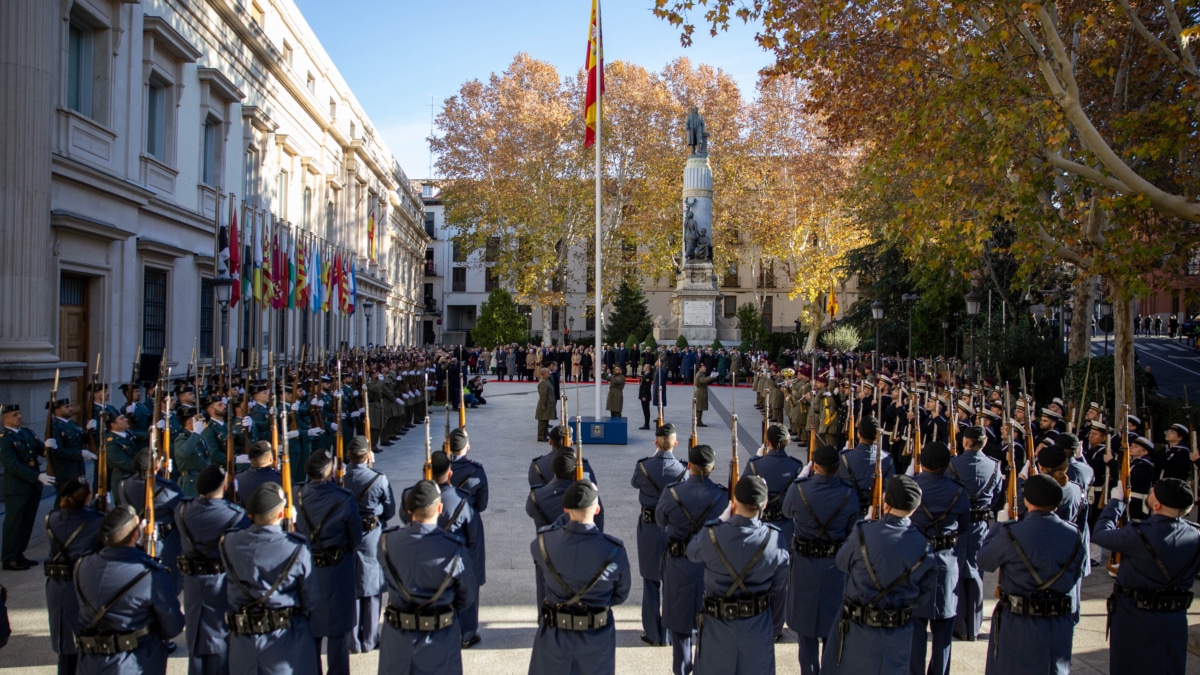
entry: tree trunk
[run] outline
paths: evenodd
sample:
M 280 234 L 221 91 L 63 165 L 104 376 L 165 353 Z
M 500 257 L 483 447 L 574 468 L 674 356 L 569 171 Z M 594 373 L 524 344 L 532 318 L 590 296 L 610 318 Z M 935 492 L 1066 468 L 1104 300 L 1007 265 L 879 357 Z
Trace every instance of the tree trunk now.
M 1068 354 L 1070 364 L 1089 357 L 1091 353 L 1091 327 L 1092 309 L 1094 304 L 1098 277 L 1081 272 L 1076 278 L 1072 288 L 1073 312 L 1070 330 L 1070 336 Z
M 1116 386 L 1113 416 L 1116 428 L 1123 430 L 1126 414 L 1136 414 L 1132 407 L 1135 402 L 1133 387 L 1134 380 L 1132 319 L 1133 313 L 1133 301 L 1128 290 L 1123 287 L 1116 286 L 1117 282 L 1113 281 L 1114 287 L 1112 292 L 1113 298 L 1114 340 L 1114 378 Z M 1131 406 L 1127 412 L 1125 405 Z
M 825 317 L 824 305 L 820 303 L 818 297 L 818 302 L 810 303 L 806 309 L 808 317 L 809 333 L 806 344 L 805 350 L 809 352 L 816 350 L 818 347 L 818 340 Z

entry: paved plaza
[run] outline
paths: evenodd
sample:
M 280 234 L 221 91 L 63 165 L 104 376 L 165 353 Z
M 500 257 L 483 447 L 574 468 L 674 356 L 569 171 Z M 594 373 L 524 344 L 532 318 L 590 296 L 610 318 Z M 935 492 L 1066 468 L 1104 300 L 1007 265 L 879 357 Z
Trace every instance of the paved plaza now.
M 490 382 L 485 392 L 489 404 L 468 412 L 467 427 L 473 444 L 469 456 L 486 465 L 492 494 L 486 516 L 488 582 L 481 592 L 481 644 L 464 652 L 464 672 L 496 675 L 526 673 L 536 622 L 533 568 L 529 547 L 535 531 L 523 508 L 528 491 L 526 476 L 529 459 L 547 450 L 535 442 L 535 387 L 530 383 Z M 605 506 L 607 531 L 625 541 L 635 577 L 629 601 L 615 609 L 617 632 L 617 673 L 670 673 L 670 648 L 648 647 L 639 640 L 641 583 L 638 577 L 634 534 L 637 517 L 636 491 L 629 484 L 636 460 L 652 453 L 652 432 L 636 430 L 641 423 L 635 385 L 626 386 L 626 415 L 631 416 L 629 446 L 585 446 L 584 452 L 597 473 Z M 55 656 L 50 649 L 45 608 L 44 578 L 38 569 L 24 572 L 0 572 L 0 582 L 7 586 L 14 634 L 8 646 L 0 652 L 0 670 L 27 673 L 54 673 Z M 1102 568 L 1085 580 L 1082 619 L 1075 632 L 1073 673 L 1108 673 L 1104 604 L 1112 583 Z M 425 434 L 418 426 L 377 457 L 376 468 L 386 471 L 397 491 L 420 478 Z M 730 387 L 710 387 L 709 427 L 701 429 L 700 441 L 714 446 L 719 454 L 714 479 L 726 482 L 731 436 L 729 424 L 734 395 Z M 737 397 L 742 467 L 758 445 L 763 415 L 753 408 L 753 392 L 739 387 Z M 980 673 L 984 668 L 990 612 L 995 601 L 988 598 L 981 639 L 975 643 L 954 642 L 952 669 L 958 673 Z M 680 446 L 686 447 L 690 416 L 691 387 L 669 387 L 666 419 L 681 428 Z M 776 648 L 777 673 L 799 673 L 794 634 L 788 632 Z M 580 398 L 586 415 L 592 413 L 594 388 L 563 384 L 573 407 Z M 377 653 L 351 657 L 354 672 L 376 672 Z M 431 424 L 434 449 L 441 447 L 445 422 L 439 407 Z M 45 533 L 38 527 L 28 555 L 33 559 L 46 556 Z M 170 661 L 169 673 L 186 673 L 182 636 L 179 650 Z M 1200 606 L 1194 606 L 1189 615 L 1193 636 L 1200 630 Z M 1200 673 L 1200 657 L 1189 658 L 1187 673 Z M 995 588 L 995 576 L 988 576 L 986 588 Z M 42 501 L 43 513 L 51 507 L 48 497 Z

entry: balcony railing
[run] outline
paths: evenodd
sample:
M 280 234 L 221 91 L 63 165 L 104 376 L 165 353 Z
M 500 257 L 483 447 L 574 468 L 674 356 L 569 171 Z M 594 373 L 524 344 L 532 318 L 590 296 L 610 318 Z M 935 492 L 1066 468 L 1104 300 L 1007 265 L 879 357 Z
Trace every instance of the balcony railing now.
M 432 262 L 426 262 L 424 268 L 424 276 L 433 277 L 439 276 L 438 274 L 436 265 Z

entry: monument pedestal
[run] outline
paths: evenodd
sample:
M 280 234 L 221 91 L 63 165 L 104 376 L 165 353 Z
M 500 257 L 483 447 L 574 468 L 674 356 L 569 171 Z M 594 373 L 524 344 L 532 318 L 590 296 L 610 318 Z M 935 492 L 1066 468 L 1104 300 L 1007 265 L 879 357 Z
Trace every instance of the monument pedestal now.
M 671 296 L 671 318 L 656 317 L 654 324 L 654 338 L 660 343 L 673 343 L 681 334 L 692 346 L 706 346 L 717 340 L 732 345 L 740 342 L 740 334 L 735 319 L 725 320 L 719 311 L 721 297 L 711 261 L 687 261 L 677 278 L 677 285 Z

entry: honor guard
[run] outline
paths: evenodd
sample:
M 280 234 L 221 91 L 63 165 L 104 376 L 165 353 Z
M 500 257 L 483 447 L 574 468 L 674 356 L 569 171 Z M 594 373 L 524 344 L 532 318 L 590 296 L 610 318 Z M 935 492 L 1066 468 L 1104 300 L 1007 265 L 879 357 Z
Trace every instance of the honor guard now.
M 538 399 L 535 411 L 535 418 L 537 422 L 537 442 L 543 442 L 547 440 L 549 422 L 555 418 L 555 401 L 553 397 L 553 386 L 549 379 L 549 371 L 541 368 L 537 389 Z M 612 393 L 610 388 L 609 399 L 612 400 Z
M 747 465 L 748 474 L 762 477 L 768 486 L 768 499 L 760 517 L 765 522 L 779 529 L 781 545 L 787 550 L 794 533 L 793 522 L 783 514 L 783 503 L 789 488 L 801 471 L 803 465 L 799 460 L 787 454 L 786 449 L 791 439 L 787 429 L 782 423 L 773 423 L 767 429 L 766 442 L 761 455 L 751 458 Z M 781 639 L 786 613 L 787 594 L 785 586 L 773 599 L 772 617 L 775 640 Z
M 250 525 L 245 512 L 225 499 L 225 474 L 222 467 L 214 464 L 203 469 L 196 478 L 196 489 L 199 496 L 193 499 L 184 499 L 176 509 L 175 519 L 182 541 L 181 553 L 178 559 L 178 567 L 183 577 L 183 600 L 189 675 L 217 675 L 229 672 L 228 647 L 229 632 L 224 617 L 230 610 L 227 591 L 227 579 L 218 546 L 221 536 L 228 531 L 244 529 Z
M 227 597 L 231 609 L 225 618 L 229 632 L 229 661 L 231 675 L 288 672 L 297 675 L 317 675 L 320 659 L 309 623 L 309 616 L 319 611 L 319 589 L 310 551 L 304 536 L 285 532 L 279 524 L 284 518 L 285 496 L 279 483 L 266 483 L 258 488 L 244 504 L 253 522 L 249 528 L 224 534 L 218 545 L 227 575 Z
M 249 414 L 254 425 L 255 436 L 260 439 L 266 439 L 270 438 L 271 415 L 275 412 L 270 408 L 271 393 L 266 385 L 261 383 L 253 383 L 248 385 L 247 389 L 251 399 Z
M 1172 425 L 1165 431 L 1166 447 L 1159 457 L 1154 460 L 1155 465 L 1158 470 L 1158 478 L 1174 478 L 1185 481 L 1190 481 L 1193 473 L 1193 466 L 1190 457 L 1190 451 L 1186 444 L 1190 433 L 1188 427 L 1183 424 L 1176 423 Z
M 665 530 L 667 555 L 663 575 L 663 602 L 662 621 L 672 647 L 672 670 L 675 675 L 691 675 L 694 666 L 693 649 L 697 627 L 697 617 L 703 609 L 704 566 L 687 559 L 688 544 L 706 522 L 724 512 L 729 503 L 728 490 L 709 478 L 715 462 L 715 452 L 709 445 L 697 445 L 689 450 L 686 480 L 667 486 L 655 509 L 656 523 Z
M 91 394 L 92 403 L 91 410 L 91 416 L 86 424 L 86 430 L 93 440 L 98 438 L 99 420 L 102 413 L 104 417 L 110 419 L 115 417 L 121 413 L 109 403 L 110 394 L 107 385 L 98 383 L 87 385 L 86 391 Z
M 171 450 L 174 454 L 175 468 L 179 473 L 179 486 L 183 496 L 193 498 L 197 496 L 196 482 L 200 472 L 212 463 L 210 456 L 212 449 L 205 440 L 203 432 L 205 428 L 204 420 L 195 407 L 180 405 L 176 410 L 175 419 L 179 419 L 180 429 L 177 436 L 173 434 Z
M 303 399 L 303 392 L 299 390 L 294 391 L 289 385 L 285 390 L 285 411 L 288 415 L 288 431 L 289 457 L 295 466 L 305 466 L 308 458 L 312 452 L 312 440 L 324 434 L 322 429 L 313 427 L 309 406 Z
M 1074 626 L 1073 614 L 1078 600 L 1074 595 L 1087 555 L 1082 535 L 1074 525 L 1064 521 L 1055 513 L 1063 499 L 1063 488 L 1051 475 L 1039 474 L 1029 478 L 1022 491 L 1027 515 L 1020 520 L 1004 522 L 990 532 L 983 544 L 978 558 L 980 568 L 989 573 L 1000 569 L 1000 598 L 993 613 L 985 673 L 997 675 L 1011 673 L 1069 673 Z
M 370 449 L 365 437 L 357 437 L 350 442 L 346 455 L 346 465 L 343 484 L 355 497 L 361 522 L 362 540 L 355 548 L 356 566 L 356 589 L 357 607 L 350 648 L 352 653 L 365 653 L 378 647 L 383 593 L 386 587 L 386 581 L 377 554 L 382 533 L 388 521 L 396 516 L 396 506 L 392 488 L 386 475 L 369 467 Z
M 787 609 L 787 623 L 798 636 L 798 655 L 801 673 L 805 675 L 816 675 L 820 669 L 820 644 L 826 641 L 841 603 L 845 577 L 835 563 L 834 557 L 858 520 L 858 499 L 854 486 L 836 476 L 841 457 L 834 446 L 822 445 L 813 450 L 810 475 L 797 479 L 789 486 L 783 505 L 783 515 L 791 520 L 794 533 L 791 542 Z
M 640 513 L 636 528 L 636 539 L 640 573 L 643 583 L 641 610 L 642 641 L 653 646 L 664 646 L 667 641 L 662 620 L 661 607 L 664 558 L 667 545 L 666 532 L 657 524 L 655 513 L 665 486 L 681 481 L 687 471 L 686 466 L 674 456 L 673 451 L 678 444 L 676 430 L 673 424 L 665 423 L 655 431 L 656 452 L 651 456 L 637 461 L 630 484 L 638 490 Z
M 548 433 L 548 442 L 550 446 L 550 452 L 532 459 L 528 471 L 528 481 L 531 488 L 546 484 L 553 480 L 552 461 L 555 454 L 564 449 L 573 454 L 573 450 L 569 448 L 564 448 L 563 443 L 567 433 L 567 429 L 561 425 L 552 428 Z M 595 475 L 587 458 L 584 457 L 584 478 L 598 484 Z M 601 514 L 600 520 L 601 526 L 604 519 Z
M 51 457 L 56 480 L 60 482 L 70 481 L 76 477 L 86 475 L 85 461 L 95 461 L 98 456 L 85 448 L 85 432 L 73 420 L 76 410 L 68 398 L 56 400 L 53 406 L 47 404 L 49 412 L 53 417 L 50 437 L 44 444 Z
M 378 671 L 380 675 L 416 673 L 461 673 L 461 633 L 455 617 L 466 605 L 476 602 L 469 557 L 462 538 L 438 525 L 444 509 L 441 499 L 443 493 L 433 481 L 423 480 L 406 490 L 403 498 L 408 524 L 383 532 L 378 555 L 387 577 L 389 597 L 381 639 Z
M 127 416 L 122 414 L 107 420 L 107 431 L 102 440 L 105 445 L 105 456 L 109 482 L 108 491 L 114 500 L 123 481 L 133 475 L 135 458 L 138 452 L 149 446 L 138 449 L 135 439 L 129 429 L 129 421 Z
M 136 450 L 149 446 L 149 429 L 153 419 L 152 409 L 141 401 L 141 391 L 136 383 L 127 383 L 119 386 L 126 400 L 126 405 L 123 412 L 130 420 L 130 432 L 134 438 Z
M 1122 488 L 1117 486 L 1098 521 L 1093 538 L 1098 545 L 1121 554 L 1120 563 L 1112 594 L 1108 600 L 1108 630 L 1110 642 L 1110 673 L 1138 672 L 1182 674 L 1187 670 L 1188 610 L 1193 600 L 1192 586 L 1200 568 L 1200 533 L 1195 525 L 1184 519 L 1193 505 L 1192 484 L 1175 478 L 1166 478 L 1155 483 L 1146 500 L 1153 515 L 1141 523 L 1118 527 L 1117 523 L 1127 508 Z
M 488 506 L 489 492 L 487 476 L 482 464 L 465 456 L 470 449 L 469 438 L 465 429 L 455 428 L 449 433 L 450 451 L 449 455 L 451 471 L 450 484 L 465 495 L 478 523 L 478 544 L 470 548 L 473 562 L 474 580 L 479 587 L 485 584 L 486 555 L 484 526 L 481 514 Z M 478 593 L 475 594 L 477 600 L 460 613 L 461 631 L 464 637 L 463 648 L 470 648 L 480 641 L 478 634 Z
M 177 593 L 182 589 L 182 579 L 179 573 L 177 559 L 181 551 L 181 538 L 174 521 L 175 511 L 182 497 L 179 487 L 171 480 L 158 476 L 155 481 L 155 488 L 153 497 L 156 532 L 160 545 L 158 549 L 159 559 L 170 574 Z M 147 471 L 160 469 L 148 448 L 138 452 L 134 462 L 134 474 L 121 482 L 116 493 L 117 503 L 131 506 L 139 516 L 144 518 L 146 475 Z
M 239 503 L 246 504 L 249 497 L 255 493 L 259 487 L 267 483 L 282 484 L 282 473 L 274 467 L 275 455 L 269 441 L 262 440 L 256 442 L 250 446 L 248 456 L 250 468 L 236 474 L 234 483 Z
M 930 558 L 928 539 L 911 523 L 910 516 L 921 504 L 921 489 L 911 477 L 893 476 L 886 485 L 882 518 L 859 523 L 838 551 L 834 562 L 847 575 L 842 602 L 822 656 L 821 674 L 887 674 L 908 671 L 913 631 L 912 618 L 914 610 L 927 602 L 935 592 L 934 562 Z
M 0 460 L 4 470 L 4 490 L 6 514 L 4 519 L 2 540 L 0 544 L 0 560 L 5 571 L 23 571 L 37 564 L 24 557 L 36 518 L 39 503 L 45 486 L 54 486 L 55 478 L 42 471 L 39 460 L 43 453 L 44 445 L 30 429 L 22 427 L 22 414 L 18 404 L 0 406 Z
M 356 621 L 356 557 L 353 552 L 361 543 L 363 537 L 358 505 L 350 491 L 337 485 L 331 480 L 333 460 L 326 452 L 311 454 L 303 467 L 308 480 L 297 497 L 296 532 L 307 537 L 320 593 L 316 601 L 316 611 L 309 617 L 318 655 L 322 640 L 326 641 L 327 671 L 331 675 L 348 675 L 351 637 Z
M 615 654 L 616 632 L 611 608 L 624 602 L 628 596 L 631 584 L 630 567 L 624 545 L 621 540 L 601 532 L 593 520 L 600 509 L 598 490 L 594 484 L 587 480 L 573 483 L 563 496 L 562 505 L 569 519 L 540 528 L 530 548 L 538 577 L 542 578 L 546 598 L 541 602 L 538 628 L 534 640 L 529 671 L 529 675 L 557 675 L 568 672 L 586 675 L 615 674 Z
M 1089 523 L 1092 519 L 1090 514 L 1089 495 L 1094 476 L 1091 466 L 1082 460 L 1081 442 L 1074 433 L 1062 432 L 1055 438 L 1055 446 L 1062 451 L 1067 459 L 1066 477 L 1073 487 L 1069 492 L 1064 488 L 1064 502 L 1071 498 L 1077 505 L 1077 512 L 1071 522 L 1083 533 L 1085 551 L 1090 551 L 1090 534 Z M 1091 561 L 1090 553 L 1085 559 L 1084 571 L 1080 581 L 1091 573 Z
M 46 578 L 46 604 L 49 615 L 50 638 L 53 650 L 58 656 L 58 674 L 72 675 L 76 672 L 78 656 L 76 641 L 82 627 L 79 617 L 79 603 L 74 584 L 73 573 L 75 561 L 99 550 L 102 545 L 98 534 L 104 515 L 88 507 L 92 490 L 83 475 L 70 480 L 56 482 L 58 508 L 47 515 L 45 523 L 50 555 L 43 567 Z
M 759 476 L 743 475 L 735 487 L 731 512 L 728 521 L 709 521 L 687 546 L 688 560 L 704 565 L 704 588 L 694 672 L 698 675 L 717 674 L 745 674 L 774 672 L 774 632 L 772 614 L 772 598 L 786 587 L 788 554 L 777 527 L 761 522 L 760 515 L 768 500 L 768 484 Z
M 876 421 L 872 418 L 863 418 L 857 428 L 858 443 L 854 448 L 842 451 L 840 455 L 840 465 L 838 471 L 838 478 L 849 481 L 857 490 L 860 515 L 866 515 L 870 506 L 871 496 L 875 476 L 876 454 L 881 451 L 875 443 L 878 430 Z M 894 473 L 890 456 L 885 454 L 880 460 L 884 482 Z
M 947 475 L 964 486 L 970 501 L 970 519 L 958 531 L 959 580 L 956 594 L 958 601 L 954 622 L 953 633 L 956 638 L 968 641 L 976 641 L 982 624 L 983 602 L 983 578 L 977 563 L 978 552 L 987 533 L 990 514 L 1002 505 L 1004 500 L 1002 467 L 1000 463 L 984 452 L 992 442 L 983 427 L 973 426 L 965 430 L 963 436 L 963 452 L 951 459 Z
M 1130 454 L 1130 494 L 1126 496 L 1129 503 L 1128 515 L 1131 520 L 1139 522 L 1150 517 L 1151 512 L 1146 500 L 1156 472 L 1149 455 L 1153 448 L 1153 442 L 1142 436 L 1136 436 L 1128 445 L 1127 450 Z M 1118 482 L 1120 470 L 1119 457 L 1112 457 L 1115 453 L 1106 453 L 1105 458 L 1113 477 L 1111 480 L 1114 485 Z
M 1088 513 L 1089 519 L 1089 530 L 1094 527 L 1105 504 L 1112 481 L 1105 458 L 1106 447 L 1109 431 L 1108 427 L 1097 421 L 1092 421 L 1088 428 L 1084 458 L 1092 469 L 1093 473 L 1093 483 L 1087 494 L 1089 507 Z

